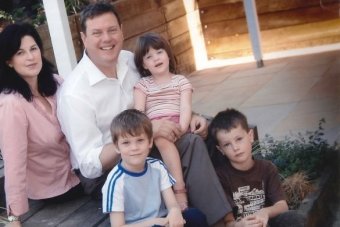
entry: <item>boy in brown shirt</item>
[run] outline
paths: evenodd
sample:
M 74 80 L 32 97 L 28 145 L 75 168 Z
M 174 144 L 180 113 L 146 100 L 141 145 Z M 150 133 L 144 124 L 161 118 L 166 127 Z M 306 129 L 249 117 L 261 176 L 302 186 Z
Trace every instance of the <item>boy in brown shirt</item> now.
M 264 160 L 254 160 L 252 156 L 252 144 L 254 140 L 253 130 L 249 129 L 246 117 L 240 112 L 234 109 L 228 109 L 218 113 L 212 121 L 210 125 L 210 134 L 218 151 L 223 155 L 221 163 L 216 166 L 216 170 L 228 199 L 230 203 L 234 208 L 234 218 L 226 219 L 226 226 L 261 226 L 265 227 L 269 222 L 272 227 L 271 221 L 280 215 L 288 211 L 288 207 L 279 177 L 277 169 L 270 161 Z

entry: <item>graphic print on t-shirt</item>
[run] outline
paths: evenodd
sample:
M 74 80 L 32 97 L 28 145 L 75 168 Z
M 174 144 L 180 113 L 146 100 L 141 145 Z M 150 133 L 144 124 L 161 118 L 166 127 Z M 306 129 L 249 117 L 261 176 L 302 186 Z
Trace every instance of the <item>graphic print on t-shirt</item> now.
M 238 187 L 238 191 L 234 191 L 233 194 L 233 199 L 237 207 L 238 207 L 237 218 L 238 219 L 248 216 L 263 208 L 265 204 L 265 193 L 263 187 L 263 181 L 262 183 L 262 188 L 251 188 L 249 185 L 245 186 Z

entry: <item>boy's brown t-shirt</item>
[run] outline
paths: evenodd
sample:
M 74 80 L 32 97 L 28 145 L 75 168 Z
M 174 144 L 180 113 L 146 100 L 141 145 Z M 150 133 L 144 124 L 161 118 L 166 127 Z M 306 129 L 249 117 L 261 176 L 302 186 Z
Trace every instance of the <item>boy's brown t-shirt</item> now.
M 276 166 L 269 161 L 265 160 L 254 160 L 254 166 L 250 169 L 246 171 L 241 171 L 233 168 L 228 160 L 226 160 L 226 164 L 218 166 L 216 170 L 225 192 L 230 203 L 234 209 L 235 218 L 239 219 L 252 214 L 264 207 L 270 206 L 281 200 L 285 200 L 285 196 L 281 184 Z

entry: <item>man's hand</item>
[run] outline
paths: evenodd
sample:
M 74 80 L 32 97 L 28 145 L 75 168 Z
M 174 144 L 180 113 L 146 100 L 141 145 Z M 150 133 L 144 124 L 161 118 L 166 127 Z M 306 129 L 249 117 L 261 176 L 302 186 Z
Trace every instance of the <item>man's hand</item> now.
M 190 131 L 195 134 L 197 134 L 203 138 L 204 139 L 207 137 L 208 133 L 208 126 L 207 121 L 204 117 L 194 114 L 193 114 L 191 119 L 190 126 Z
M 154 137 L 154 138 L 161 137 L 162 137 L 170 141 L 175 142 L 182 134 L 181 130 L 180 125 L 173 122 L 167 118 L 161 118 L 163 119 L 156 120 L 152 120 L 153 133 Z

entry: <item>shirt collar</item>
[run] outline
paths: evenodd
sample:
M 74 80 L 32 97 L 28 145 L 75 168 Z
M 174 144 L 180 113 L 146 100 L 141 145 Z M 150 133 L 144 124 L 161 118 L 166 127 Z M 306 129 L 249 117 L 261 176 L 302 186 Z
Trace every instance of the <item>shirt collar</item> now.
M 83 63 L 90 75 L 89 76 L 89 82 L 90 86 L 92 86 L 100 82 L 101 81 L 108 79 L 109 80 L 117 80 L 114 78 L 109 78 L 104 75 L 90 59 L 87 54 L 85 50 L 84 54 L 82 59 Z M 117 66 L 117 77 L 120 82 L 121 83 L 124 79 L 127 73 L 129 67 L 128 66 L 128 57 L 124 54 L 125 50 L 121 50 L 121 51 L 118 57 Z

